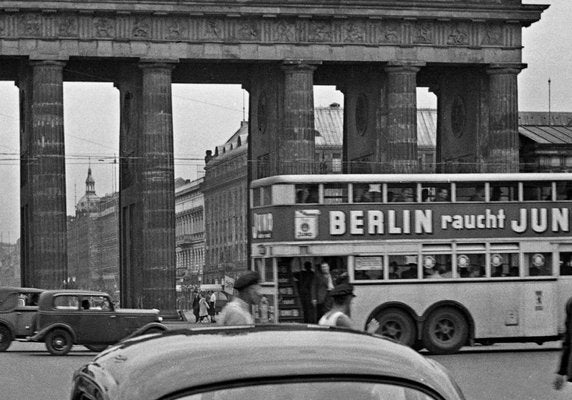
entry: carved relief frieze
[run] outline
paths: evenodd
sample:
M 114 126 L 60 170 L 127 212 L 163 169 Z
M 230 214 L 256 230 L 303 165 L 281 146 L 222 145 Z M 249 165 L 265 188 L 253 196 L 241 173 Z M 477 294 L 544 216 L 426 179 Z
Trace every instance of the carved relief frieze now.
M 235 32 L 235 36 L 237 40 L 252 41 L 261 41 L 261 30 L 260 26 L 257 21 L 253 20 L 247 20 L 245 21 L 237 21 Z
M 333 34 L 332 23 L 329 21 L 313 20 L 309 20 L 308 39 L 309 42 L 332 42 Z
M 26 37 L 39 37 L 43 36 L 41 28 L 42 26 L 41 16 L 37 14 L 25 14 L 20 16 L 18 23 L 18 35 Z
M 448 45 L 461 46 L 465 46 L 469 44 L 469 30 L 467 24 L 451 24 L 447 42 Z
M 343 32 L 343 43 L 364 43 L 366 40 L 366 25 L 361 22 L 345 21 L 342 32 Z
M 115 24 L 113 19 L 105 17 L 96 17 L 93 22 L 95 32 L 94 33 L 95 38 L 115 38 Z
M 397 44 L 401 42 L 402 38 L 402 26 L 399 22 L 395 21 L 379 21 L 377 27 L 377 42 L 385 44 Z
M 484 33 L 483 38 L 481 44 L 491 46 L 501 46 L 503 43 L 503 31 L 501 26 L 497 25 L 487 24 L 484 29 Z
M 296 41 L 296 22 L 288 20 L 279 20 L 274 22 L 271 26 L 272 35 L 271 36 L 271 40 L 277 42 L 283 42 L 288 43 Z
M 174 41 L 184 40 L 188 38 L 189 25 L 186 20 L 178 18 L 174 19 L 167 19 L 165 25 L 165 32 L 164 39 L 169 40 L 176 40 Z
M 78 38 L 85 40 L 159 41 L 180 41 L 197 42 L 206 41 L 236 43 L 241 42 L 270 44 L 275 43 L 319 43 L 335 45 L 385 45 L 389 46 L 402 45 L 408 46 L 427 45 L 443 47 L 454 46 L 472 47 L 477 46 L 506 47 L 521 46 L 518 25 L 499 22 L 458 22 L 447 20 L 420 20 L 348 18 L 315 19 L 310 17 L 271 17 L 261 18 L 234 16 L 183 16 L 124 14 L 57 14 L 35 13 L 14 14 L 0 13 L 0 37 L 41 38 L 45 37 Z
M 219 40 L 224 40 L 224 22 L 222 19 L 214 18 L 207 18 L 204 22 L 203 28 L 202 32 L 204 39 Z
M 151 22 L 149 18 L 136 18 L 133 25 L 132 32 L 132 37 L 138 39 L 151 39 Z
M 432 23 L 428 22 L 423 22 L 423 21 L 416 24 L 414 31 L 413 42 L 419 44 L 429 44 L 433 43 L 433 30 L 434 28 Z

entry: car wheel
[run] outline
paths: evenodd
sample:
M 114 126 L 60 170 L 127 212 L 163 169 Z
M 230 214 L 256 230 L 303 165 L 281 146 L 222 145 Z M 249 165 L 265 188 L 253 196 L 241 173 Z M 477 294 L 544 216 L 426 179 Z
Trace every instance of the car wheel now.
M 100 352 L 104 351 L 108 346 L 109 345 L 103 345 L 93 344 L 91 345 L 84 345 L 88 350 L 99 353 Z
M 73 345 L 72 336 L 68 331 L 61 329 L 54 329 L 47 334 L 45 338 L 45 344 L 47 349 L 52 355 L 56 355 L 61 356 L 68 354 L 71 349 Z
M 416 326 L 414 320 L 405 312 L 399 309 L 394 308 L 390 308 L 383 311 L 375 317 L 379 323 L 379 327 L 376 333 L 394 340 L 407 346 L 412 347 L 415 342 L 417 334 L 416 333 Z
M 466 319 L 461 312 L 454 308 L 450 307 L 445 307 L 434 310 L 428 317 L 423 327 L 423 343 L 426 349 L 435 354 L 449 354 L 457 352 L 467 342 L 469 330 Z
M 13 337 L 11 331 L 8 327 L 4 325 L 0 325 L 0 352 L 3 352 L 7 350 L 10 346 L 13 340 Z

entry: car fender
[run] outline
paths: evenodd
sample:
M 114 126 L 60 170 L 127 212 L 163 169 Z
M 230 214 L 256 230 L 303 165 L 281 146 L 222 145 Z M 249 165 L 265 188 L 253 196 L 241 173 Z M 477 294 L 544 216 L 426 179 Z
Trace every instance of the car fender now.
M 76 340 L 76 336 L 74 331 L 69 324 L 61 323 L 55 323 L 47 326 L 38 331 L 33 335 L 28 338 L 29 341 L 43 341 L 46 335 L 51 331 L 55 329 L 63 329 L 69 332 L 72 337 L 72 340 L 75 344 Z

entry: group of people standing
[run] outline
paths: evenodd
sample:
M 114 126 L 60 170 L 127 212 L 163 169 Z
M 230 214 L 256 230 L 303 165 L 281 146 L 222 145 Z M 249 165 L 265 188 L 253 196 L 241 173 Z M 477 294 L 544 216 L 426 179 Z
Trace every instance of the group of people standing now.
M 206 296 L 202 291 L 196 290 L 194 294 L 193 299 L 192 307 L 196 322 L 208 322 L 212 323 L 216 322 L 215 318 L 216 312 L 216 293 L 212 291 L 207 292 Z

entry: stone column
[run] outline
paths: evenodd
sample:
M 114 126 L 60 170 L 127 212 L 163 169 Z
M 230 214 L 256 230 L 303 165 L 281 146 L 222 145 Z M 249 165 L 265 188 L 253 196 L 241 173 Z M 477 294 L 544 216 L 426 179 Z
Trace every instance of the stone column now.
M 278 174 L 311 174 L 317 172 L 315 157 L 315 137 L 313 83 L 313 73 L 317 67 L 299 62 L 285 62 L 282 67 L 284 74 L 284 95 L 282 132 L 279 138 L 278 152 L 279 156 Z
M 391 171 L 398 173 L 412 173 L 418 171 L 416 104 L 416 75 L 419 70 L 420 65 L 404 64 L 389 64 L 385 69 L 387 77 L 387 104 L 388 162 Z
M 173 137 L 171 78 L 172 65 L 164 63 L 140 63 L 142 71 L 142 135 L 140 144 L 141 152 L 141 159 L 137 167 L 141 169 L 142 223 L 142 239 L 143 263 L 141 267 L 144 281 L 142 290 L 143 299 L 142 306 L 146 308 L 155 307 L 167 312 L 174 311 L 176 307 L 175 284 L 175 215 L 174 182 Z
M 66 193 L 64 132 L 63 103 L 63 70 L 65 63 L 60 61 L 32 61 L 27 75 L 28 83 L 22 85 L 27 89 L 21 110 L 24 115 L 22 119 L 22 194 L 21 198 L 22 218 L 22 252 L 24 261 L 22 267 L 23 285 L 44 288 L 61 288 L 67 278 Z
M 489 77 L 489 120 L 488 145 L 488 156 L 484 157 L 486 172 L 519 172 L 518 108 L 517 77 L 524 65 L 492 65 L 487 70 Z

